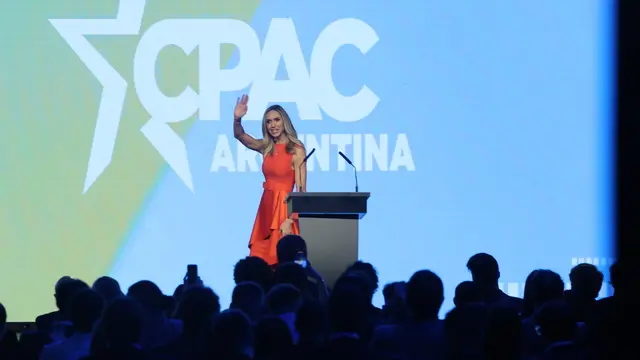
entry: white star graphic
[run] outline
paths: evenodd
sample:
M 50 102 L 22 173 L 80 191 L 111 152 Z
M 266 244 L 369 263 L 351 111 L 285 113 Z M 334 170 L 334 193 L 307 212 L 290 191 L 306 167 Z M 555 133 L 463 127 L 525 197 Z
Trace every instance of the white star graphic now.
M 87 192 L 100 175 L 104 172 L 112 160 L 116 139 L 128 86 L 127 82 L 87 39 L 85 35 L 139 35 L 145 7 L 147 0 L 124 0 L 119 3 L 116 19 L 50 19 L 51 24 L 103 86 L 87 172 L 85 180 L 83 193 Z
M 112 36 L 133 35 L 140 35 L 146 0 L 120 0 L 116 19 L 49 19 L 52 25 L 101 84 L 103 88 L 101 96 L 83 191 L 85 194 L 106 169 L 112 161 L 118 130 L 122 115 L 127 91 L 129 84 L 87 39 L 86 35 L 108 35 Z M 193 192 L 193 186 L 184 142 L 172 131 L 167 122 L 152 118 L 140 130 L 168 162 L 188 188 Z

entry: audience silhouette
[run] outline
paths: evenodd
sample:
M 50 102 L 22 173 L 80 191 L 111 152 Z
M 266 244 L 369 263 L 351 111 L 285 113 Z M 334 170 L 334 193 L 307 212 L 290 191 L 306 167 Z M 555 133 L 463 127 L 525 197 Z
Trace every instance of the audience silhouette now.
M 620 295 L 628 290 L 629 282 L 620 263 L 610 267 L 610 283 L 615 290 L 612 296 L 597 300 L 605 275 L 591 264 L 577 264 L 568 275 L 571 289 L 567 290 L 561 276 L 551 270 L 535 269 L 526 279 L 523 299 L 507 295 L 499 287 L 500 272 L 498 261 L 485 252 L 473 255 L 466 264 L 472 279 L 458 284 L 453 295 L 454 308 L 441 320 L 439 315 L 445 297 L 443 281 L 431 270 L 419 270 L 406 281 L 394 282 L 383 286 L 384 306 L 380 309 L 372 304 L 373 297 L 380 287 L 378 274 L 373 264 L 358 261 L 347 267 L 330 290 L 308 260 L 306 243 L 299 235 L 284 236 L 277 248 L 279 264 L 271 267 L 261 258 L 249 257 L 237 261 L 233 273 L 235 284 L 229 309 L 222 311 L 218 294 L 204 284 L 179 284 L 172 296 L 165 295 L 154 282 L 143 280 L 131 285 L 124 294 L 116 279 L 101 276 L 91 287 L 81 280 L 64 275 L 54 286 L 54 299 L 58 310 L 36 317 L 36 331 L 11 332 L 7 327 L 7 310 L 0 303 L 0 360 L 207 360 L 284 360 L 303 359 L 320 360 L 361 359 L 391 360 L 468 359 L 501 360 L 616 359 L 615 336 L 620 330 L 613 323 L 620 315 Z
M 500 273 L 497 260 L 491 255 L 484 253 L 479 253 L 472 256 L 467 263 L 467 268 L 471 273 L 473 282 L 477 285 L 481 294 L 482 300 L 486 306 L 491 308 L 498 307 L 510 307 L 521 313 L 524 303 L 522 299 L 510 296 L 500 290 L 498 281 L 500 277 Z

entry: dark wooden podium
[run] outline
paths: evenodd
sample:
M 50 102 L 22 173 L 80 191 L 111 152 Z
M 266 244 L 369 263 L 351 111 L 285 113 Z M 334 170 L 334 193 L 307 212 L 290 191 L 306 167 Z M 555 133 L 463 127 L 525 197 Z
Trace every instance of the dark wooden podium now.
M 289 214 L 298 212 L 299 218 L 301 235 L 306 241 L 309 259 L 313 266 L 324 278 L 327 285 L 331 288 L 341 273 L 352 263 L 358 259 L 358 222 L 367 212 L 367 203 L 370 193 L 358 192 L 293 192 L 286 199 Z

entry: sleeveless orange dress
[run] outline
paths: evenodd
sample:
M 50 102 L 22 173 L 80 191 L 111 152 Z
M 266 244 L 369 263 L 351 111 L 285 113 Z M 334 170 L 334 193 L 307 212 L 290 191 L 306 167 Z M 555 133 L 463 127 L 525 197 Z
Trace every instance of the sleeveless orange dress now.
M 274 155 L 266 155 L 263 160 L 262 169 L 265 179 L 263 186 L 264 190 L 260 201 L 249 244 L 250 256 L 256 256 L 262 258 L 270 265 L 277 264 L 276 246 L 281 237 L 280 226 L 288 217 L 285 200 L 288 194 L 293 191 L 295 183 L 295 173 L 293 169 L 293 154 L 287 153 L 285 144 L 275 144 Z M 296 218 L 292 227 L 293 233 L 299 235 L 299 226 Z

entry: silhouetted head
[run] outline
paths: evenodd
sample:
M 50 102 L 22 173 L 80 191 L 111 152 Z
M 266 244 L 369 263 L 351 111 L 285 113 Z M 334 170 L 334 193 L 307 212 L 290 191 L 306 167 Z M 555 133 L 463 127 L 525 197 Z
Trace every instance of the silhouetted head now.
M 105 307 L 105 300 L 99 293 L 91 289 L 87 288 L 75 293 L 71 300 L 70 309 L 70 318 L 76 331 L 82 333 L 90 333 L 92 332 L 97 321 L 101 317 Z
M 303 296 L 307 296 L 309 287 L 308 278 L 306 272 L 304 268 L 298 264 L 293 262 L 289 262 L 285 263 L 280 263 L 276 269 L 274 273 L 274 284 L 290 284 L 297 288 L 301 292 Z
M 302 297 L 300 291 L 292 285 L 288 284 L 277 284 L 267 293 L 266 298 L 267 304 L 270 311 L 273 315 L 279 315 L 287 313 L 296 313 L 302 304 Z
M 434 272 L 427 270 L 422 270 L 413 274 L 407 285 L 406 303 L 414 320 L 419 321 L 436 320 L 444 299 L 444 290 L 442 280 Z
M 173 297 L 175 302 L 178 303 L 181 299 L 185 289 L 185 285 L 183 284 L 179 284 L 174 290 L 172 297 Z
M 473 281 L 477 283 L 482 288 L 493 287 L 497 286 L 498 280 L 501 277 L 497 260 L 492 256 L 486 253 L 479 253 L 472 256 L 467 263 L 467 268 L 471 273 Z
M 231 309 L 222 312 L 216 319 L 213 329 L 213 334 L 211 338 L 211 347 L 214 353 L 212 358 L 236 358 L 243 355 L 247 355 L 253 359 L 253 343 L 254 335 L 252 325 L 249 318 L 242 311 Z
M 253 322 L 257 321 L 264 311 L 265 301 L 265 294 L 262 288 L 257 284 L 253 282 L 243 282 L 236 285 L 232 294 L 232 299 L 230 307 L 232 309 L 237 309 L 245 312 Z
M 406 282 L 401 281 L 399 282 L 393 282 L 385 285 L 383 289 L 383 294 L 385 305 L 391 305 L 399 301 L 405 302 L 406 296 Z
M 633 286 L 633 284 L 629 282 L 629 279 L 627 279 L 627 271 L 623 263 L 617 261 L 611 265 L 609 270 L 610 272 L 610 282 L 611 286 L 615 289 L 614 295 L 617 295 L 624 291 L 629 285 Z
M 178 307 L 177 312 L 183 323 L 185 333 L 194 334 L 198 334 L 205 333 L 211 329 L 214 319 L 220 312 L 220 307 L 219 298 L 213 290 L 207 287 L 201 286 L 195 286 L 185 289 Z
M 550 270 L 542 269 L 538 269 L 531 278 L 529 284 L 526 285 L 525 291 L 530 298 L 531 302 L 536 309 L 550 301 L 562 299 L 564 291 L 565 285 L 560 275 Z
M 55 289 L 57 292 L 58 287 L 63 283 L 69 280 L 73 280 L 73 278 L 69 276 L 61 276 L 57 281 L 55 285 Z
M 524 291 L 523 298 L 523 310 L 521 316 L 524 318 L 531 316 L 533 314 L 535 307 L 533 296 L 533 280 L 535 276 L 539 270 L 533 270 L 526 278 Z
M 297 133 L 288 114 L 281 105 L 272 105 L 265 110 L 262 123 L 263 143 L 264 154 L 272 155 L 276 144 L 284 142 L 287 146 L 287 151 L 290 153 L 294 153 L 294 146 L 303 146 L 302 142 L 298 139 Z
M 56 285 L 55 292 L 56 305 L 66 318 L 69 316 L 69 311 L 70 303 L 72 298 L 78 291 L 89 288 L 87 284 L 81 280 L 77 279 L 73 279 L 68 277 L 63 277 L 65 278 L 60 279 Z
M 609 269 L 610 275 L 610 283 L 615 290 L 616 286 L 617 284 L 618 286 L 620 279 L 621 275 L 620 273 L 621 271 L 619 262 L 616 261 L 616 262 L 611 265 Z
M 459 283 L 455 290 L 455 295 L 453 300 L 456 307 L 466 305 L 472 303 L 477 303 L 482 302 L 482 294 L 481 290 L 477 285 L 477 284 L 471 281 L 466 281 Z
M 140 305 L 142 309 L 149 313 L 153 313 L 157 314 L 164 313 L 169 308 L 173 307 L 173 299 L 163 294 L 159 287 L 153 282 L 147 280 L 143 280 L 137 282 L 128 288 L 127 296 L 135 300 Z
M 116 280 L 108 276 L 104 276 L 99 278 L 93 283 L 92 288 L 104 298 L 107 303 L 111 302 L 117 298 L 124 296 L 119 284 Z
M 6 329 L 7 317 L 7 313 L 5 307 L 0 302 L 0 340 L 4 334 Z
M 356 289 L 361 292 L 367 301 L 368 304 L 371 305 L 374 290 L 375 286 L 372 281 L 370 277 L 364 272 L 360 271 L 353 271 L 349 272 L 344 272 L 336 281 L 334 285 L 334 290 L 342 286 L 349 287 Z
M 306 244 L 305 240 L 301 237 L 297 235 L 286 235 L 280 239 L 278 243 L 276 248 L 278 261 L 280 263 L 288 262 L 292 262 L 296 260 L 296 254 L 301 253 L 306 257 L 308 257 Z
M 373 265 L 367 262 L 360 261 L 356 261 L 347 268 L 346 272 L 360 272 L 366 275 L 369 279 L 372 286 L 372 296 L 376 292 L 379 286 L 379 280 L 377 271 Z
M 572 269 L 569 276 L 571 283 L 571 294 L 581 298 L 590 299 L 595 299 L 601 289 L 603 281 L 603 274 L 594 265 L 584 263 L 576 266 Z
M 266 261 L 260 257 L 250 256 L 238 261 L 235 266 L 233 275 L 235 284 L 238 284 L 242 282 L 253 282 L 261 286 L 264 292 L 267 292 L 273 284 L 273 271 Z

